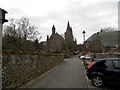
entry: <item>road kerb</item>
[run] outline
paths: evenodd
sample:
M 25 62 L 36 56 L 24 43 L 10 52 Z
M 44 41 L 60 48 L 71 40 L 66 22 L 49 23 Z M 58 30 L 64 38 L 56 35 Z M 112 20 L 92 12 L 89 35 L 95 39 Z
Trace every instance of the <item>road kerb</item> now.
M 86 72 L 83 61 L 82 60 L 82 64 L 84 68 L 85 73 L 84 71 L 85 75 L 85 77 L 87 81 L 87 84 L 88 88 L 97 88 L 89 84 L 91 83 L 87 76 L 86 77 Z

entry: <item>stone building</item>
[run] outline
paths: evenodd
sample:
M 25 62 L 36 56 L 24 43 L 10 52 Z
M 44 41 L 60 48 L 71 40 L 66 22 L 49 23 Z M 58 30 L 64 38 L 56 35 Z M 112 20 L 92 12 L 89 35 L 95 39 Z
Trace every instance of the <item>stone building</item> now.
M 47 36 L 47 51 L 52 52 L 57 52 L 70 51 L 70 50 L 74 51 L 76 43 L 77 42 L 73 40 L 73 36 L 72 27 L 71 29 L 70 25 L 68 21 L 67 28 L 65 33 L 65 37 L 64 38 L 56 32 L 56 29 L 54 25 L 53 25 L 52 30 L 52 34 L 49 38 L 49 36 Z
M 72 52 L 75 48 L 75 45 L 76 41 L 74 41 L 73 37 L 72 26 L 71 28 L 68 20 L 67 28 L 65 33 L 65 37 L 66 47 L 67 50 L 72 50 Z
M 86 40 L 86 42 L 88 46 L 88 50 L 90 50 L 92 52 L 101 53 L 105 53 L 114 52 L 118 51 L 118 47 L 120 47 L 119 43 L 120 41 L 119 36 L 118 36 L 120 33 L 120 31 L 114 31 L 110 32 L 101 32 L 95 33 L 90 37 Z
M 47 36 L 47 51 L 52 52 L 62 52 L 63 48 L 64 48 L 65 44 L 64 38 L 57 33 L 54 25 L 53 24 L 52 30 L 52 34 L 49 38 L 49 36 Z

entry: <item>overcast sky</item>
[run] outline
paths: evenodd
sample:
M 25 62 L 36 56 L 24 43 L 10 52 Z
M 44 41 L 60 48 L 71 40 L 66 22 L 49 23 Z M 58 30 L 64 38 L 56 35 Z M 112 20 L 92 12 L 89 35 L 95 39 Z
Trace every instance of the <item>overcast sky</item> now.
M 16 18 L 25 17 L 29 18 L 31 23 L 37 27 L 39 32 L 42 37 L 41 41 L 45 41 L 47 37 L 47 35 L 51 36 L 52 31 L 51 29 L 53 24 L 55 25 L 56 29 L 56 30 L 60 35 L 65 33 L 67 26 L 68 19 L 73 30 L 73 34 L 75 38 L 76 38 L 78 43 L 82 43 L 83 42 L 83 38 L 82 31 L 85 30 L 86 32 L 86 39 L 92 35 L 92 34 L 97 32 L 100 31 L 101 27 L 107 27 L 109 26 L 118 28 L 118 1 L 120 0 L 0 0 L 0 8 L 1 8 L 5 9 L 8 13 L 6 16 L 7 19 L 12 18 Z

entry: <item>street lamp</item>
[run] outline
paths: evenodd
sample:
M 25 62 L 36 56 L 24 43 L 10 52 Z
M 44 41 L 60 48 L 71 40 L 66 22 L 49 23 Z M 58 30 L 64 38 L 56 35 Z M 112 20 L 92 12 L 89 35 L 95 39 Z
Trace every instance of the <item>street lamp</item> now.
M 83 32 L 83 39 L 84 43 L 83 41 L 84 50 L 83 48 L 83 53 L 85 56 L 85 33 L 87 32 L 83 31 L 82 34 Z
M 85 33 L 87 32 L 83 31 L 82 34 L 83 32 L 83 39 L 85 43 Z

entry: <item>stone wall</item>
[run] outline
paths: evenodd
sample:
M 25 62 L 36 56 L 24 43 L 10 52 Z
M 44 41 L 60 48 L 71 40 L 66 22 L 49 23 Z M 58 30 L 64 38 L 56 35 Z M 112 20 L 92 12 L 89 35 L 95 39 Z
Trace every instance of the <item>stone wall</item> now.
M 15 52 L 3 52 L 2 57 L 3 55 L 2 62 L 2 68 L 3 70 L 2 75 L 3 73 L 2 78 L 3 89 L 4 88 L 16 88 L 27 82 L 44 73 L 54 67 L 64 62 L 64 58 L 62 54 L 45 53 L 44 54 L 42 53 L 31 53 Z
M 73 51 L 65 51 L 63 52 L 64 54 L 64 58 L 71 58 L 69 57 L 73 56 Z
M 109 53 L 97 53 L 96 56 L 97 59 L 104 58 L 120 58 L 120 52 L 119 54 Z

